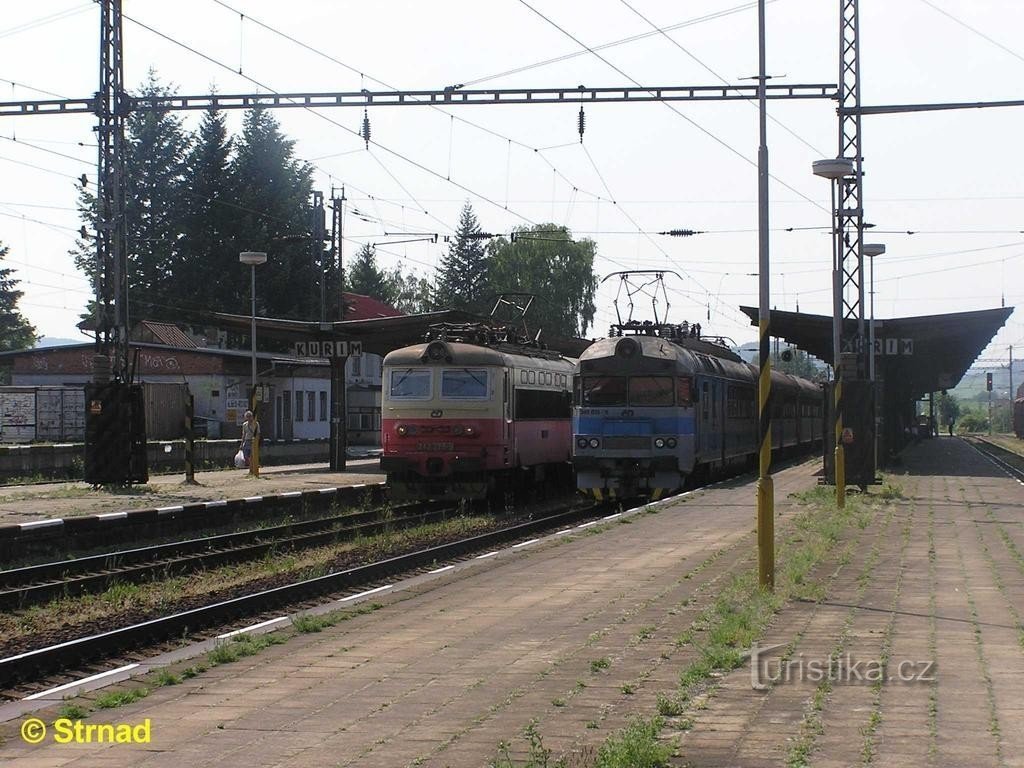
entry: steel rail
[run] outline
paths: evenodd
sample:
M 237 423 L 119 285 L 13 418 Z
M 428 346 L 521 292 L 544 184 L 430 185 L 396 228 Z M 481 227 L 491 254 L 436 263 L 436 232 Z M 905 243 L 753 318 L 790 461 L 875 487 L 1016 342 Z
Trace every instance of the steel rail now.
M 382 519 L 380 510 L 346 514 L 236 533 L 231 533 L 19 568 L 0 572 L 0 609 L 19 609 L 61 597 L 100 591 L 118 583 L 137 583 L 155 575 L 175 575 L 199 569 L 252 560 L 274 551 L 294 551 L 354 537 L 381 533 L 389 526 L 404 528 L 444 518 L 452 509 L 444 508 L 427 511 L 413 511 L 434 505 L 410 505 L 410 511 L 392 519 Z
M 150 642 L 156 642 L 286 605 L 337 592 L 486 548 L 505 541 L 573 522 L 593 514 L 599 505 L 588 505 L 494 531 L 341 571 L 204 606 L 129 626 L 0 659 L 0 688 L 46 673 L 50 673 Z
M 1000 454 L 1008 455 L 1016 458 L 1018 462 L 1024 463 L 1024 457 L 1010 450 L 981 438 L 966 441 L 973 447 L 1014 478 L 1024 483 L 1024 469 L 1003 459 Z

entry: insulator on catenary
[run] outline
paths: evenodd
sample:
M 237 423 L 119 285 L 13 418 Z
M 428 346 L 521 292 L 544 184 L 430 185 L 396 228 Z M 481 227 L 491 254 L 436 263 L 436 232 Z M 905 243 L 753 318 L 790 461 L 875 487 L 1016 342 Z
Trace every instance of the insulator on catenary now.
M 369 140 L 370 142 L 371 131 L 370 122 L 368 116 L 368 111 L 364 109 L 364 116 L 362 126 L 362 136 L 368 150 Z
M 585 129 L 585 124 L 586 120 L 584 110 L 582 106 L 581 106 L 578 117 L 578 131 L 580 138 L 580 144 L 583 140 L 583 136 Z

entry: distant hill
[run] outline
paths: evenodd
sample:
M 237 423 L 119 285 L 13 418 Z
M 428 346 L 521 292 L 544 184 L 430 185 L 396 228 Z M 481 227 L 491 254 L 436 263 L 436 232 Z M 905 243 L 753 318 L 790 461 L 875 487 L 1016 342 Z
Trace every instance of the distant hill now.
M 61 346 L 86 343 L 90 340 L 86 337 L 75 339 L 53 337 L 44 337 L 37 341 L 35 348 L 41 348 Z

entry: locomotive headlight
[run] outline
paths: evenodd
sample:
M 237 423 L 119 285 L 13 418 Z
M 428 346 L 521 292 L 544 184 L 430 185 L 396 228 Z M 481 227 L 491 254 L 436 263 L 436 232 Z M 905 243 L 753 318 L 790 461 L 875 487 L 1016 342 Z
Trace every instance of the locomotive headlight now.
M 588 443 L 590 448 L 597 449 L 600 445 L 600 441 L 596 438 L 590 438 Z
M 477 433 L 476 429 L 472 426 L 466 426 L 464 429 L 464 434 L 469 437 L 475 436 Z
M 664 448 L 667 442 L 662 438 L 656 438 L 654 442 L 655 447 L 659 449 Z
M 577 446 L 582 449 L 587 447 L 588 443 L 587 439 L 583 437 L 579 437 L 576 442 Z
M 408 428 L 404 425 L 398 425 L 396 428 L 396 433 L 400 436 L 404 436 L 408 434 Z
M 667 439 L 666 444 L 668 448 L 672 449 L 676 448 L 677 444 L 677 440 L 674 438 L 671 438 Z
M 463 434 L 464 430 L 464 428 L 460 426 L 455 426 L 453 427 L 452 428 L 452 434 L 456 436 L 461 435 Z

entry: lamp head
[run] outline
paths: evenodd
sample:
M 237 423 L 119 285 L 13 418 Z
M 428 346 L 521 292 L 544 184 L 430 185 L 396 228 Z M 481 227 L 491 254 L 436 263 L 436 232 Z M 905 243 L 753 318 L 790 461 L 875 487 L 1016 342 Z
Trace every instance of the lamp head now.
M 840 158 L 817 160 L 812 163 L 812 170 L 815 175 L 825 178 L 833 180 L 850 177 L 854 175 L 854 165 L 852 159 L 840 157 Z
M 254 266 L 264 264 L 267 260 L 267 254 L 264 252 L 241 252 L 239 255 L 239 261 L 243 264 Z

